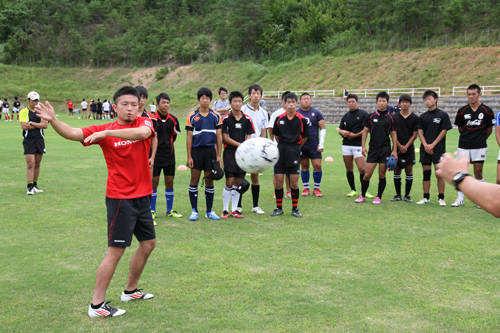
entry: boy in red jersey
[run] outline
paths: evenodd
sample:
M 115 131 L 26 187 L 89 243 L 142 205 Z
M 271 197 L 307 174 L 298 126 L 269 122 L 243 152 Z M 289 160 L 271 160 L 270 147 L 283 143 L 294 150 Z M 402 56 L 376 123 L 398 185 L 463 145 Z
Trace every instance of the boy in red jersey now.
M 74 103 L 70 98 L 69 101 L 64 100 L 66 101 L 64 102 L 66 102 L 68 106 L 68 110 L 70 118 L 73 118 L 73 109 Z
M 150 210 L 150 197 L 152 190 L 148 156 L 151 144 L 151 139 L 155 134 L 152 123 L 148 118 L 138 117 L 139 94 L 134 87 L 123 87 L 114 94 L 114 101 L 116 105 L 117 121 L 108 124 L 96 125 L 85 128 L 73 128 L 59 120 L 55 115 L 53 107 L 47 101 L 45 105 L 39 104 L 35 109 L 38 116 L 50 122 L 55 131 L 60 135 L 68 140 L 79 141 L 85 146 L 93 144 L 99 144 L 103 151 L 108 169 L 108 175 L 106 195 L 106 201 L 108 220 L 108 250 L 98 269 L 93 299 L 88 311 L 89 317 L 99 317 L 118 316 L 124 314 L 125 310 L 118 309 L 111 306 L 105 300 L 105 294 L 115 269 L 123 254 L 126 247 L 130 246 L 133 233 L 139 241 L 139 247 L 131 260 L 129 273 L 126 287 L 121 296 L 121 301 L 128 301 L 136 299 L 152 299 L 154 295 L 141 292 L 137 287 L 139 279 L 149 256 L 156 244 L 155 233 L 152 216 Z

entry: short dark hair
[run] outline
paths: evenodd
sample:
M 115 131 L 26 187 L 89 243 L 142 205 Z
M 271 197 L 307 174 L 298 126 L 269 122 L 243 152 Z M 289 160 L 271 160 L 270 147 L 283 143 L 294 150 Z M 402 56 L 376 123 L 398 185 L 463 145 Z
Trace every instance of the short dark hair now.
M 113 99 L 114 103 L 116 104 L 118 98 L 124 95 L 131 95 L 136 96 L 140 101 L 140 95 L 137 89 L 132 86 L 125 86 L 121 88 L 114 94 Z M 99 99 L 98 99 L 99 101 L 101 100 Z
M 473 84 L 469 86 L 468 85 L 467 90 L 477 90 L 478 94 L 481 94 L 481 90 L 480 86 L 477 85 L 477 84 Z
M 301 93 L 300 100 L 303 96 L 307 96 L 311 97 L 312 96 L 308 93 L 306 92 L 302 94 Z
M 406 101 L 410 103 L 411 105 L 412 103 L 412 97 L 408 94 L 402 94 L 399 98 L 399 102 Z
M 221 92 L 221 91 L 225 91 L 227 94 L 227 89 L 223 87 L 220 87 L 218 91 L 219 96 Z
M 82 101 L 85 101 L 85 98 L 83 98 Z
M 148 96 L 148 90 L 143 86 L 136 86 L 135 88 L 139 93 L 140 97 L 144 96 L 147 100 Z
M 209 88 L 203 87 L 199 89 L 197 94 L 197 98 L 199 101 L 202 96 L 206 96 L 209 97 L 210 101 L 212 100 L 213 94 L 212 96 L 212 92 Z
M 291 92 L 289 91 L 284 91 L 286 92 L 282 93 L 281 97 L 281 101 L 284 101 L 285 100 L 285 96 Z
M 388 102 L 389 100 L 389 94 L 387 92 L 383 91 L 379 92 L 376 96 L 376 100 L 377 102 L 379 98 L 383 98 L 387 100 Z
M 229 103 L 230 101 L 231 103 L 232 99 L 237 98 L 241 98 L 243 102 L 244 98 L 243 94 L 239 91 L 232 91 L 229 96 Z
M 288 99 L 291 99 L 297 101 L 298 101 L 298 98 L 296 94 L 291 92 L 289 92 L 289 93 L 285 95 L 284 99 L 285 103 Z
M 358 101 L 358 96 L 356 94 L 350 93 L 349 93 L 346 98 L 347 100 L 351 99 L 355 99 L 357 103 Z
M 16 101 L 18 98 L 18 96 L 15 96 Z
M 248 89 L 248 94 L 250 95 L 252 92 L 252 90 L 259 91 L 260 91 L 261 95 L 263 95 L 263 90 L 259 85 L 255 84 L 256 85 L 251 85 Z
M 163 99 L 170 101 L 170 98 L 168 94 L 166 93 L 161 93 L 156 97 L 156 101 L 158 105 L 159 104 L 162 98 Z
M 436 92 L 431 90 L 426 90 L 424 93 L 422 98 L 425 100 L 428 96 L 432 96 L 433 98 L 438 99 L 438 96 Z

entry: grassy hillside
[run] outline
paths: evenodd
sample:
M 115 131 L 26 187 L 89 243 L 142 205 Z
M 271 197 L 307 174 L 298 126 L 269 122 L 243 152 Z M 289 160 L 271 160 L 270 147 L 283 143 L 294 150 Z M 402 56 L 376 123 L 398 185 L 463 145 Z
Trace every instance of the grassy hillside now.
M 339 95 L 342 89 L 441 86 L 443 94 L 451 94 L 452 87 L 467 85 L 473 82 L 483 85 L 500 85 L 500 47 L 496 47 L 460 48 L 394 53 L 378 53 L 362 54 L 346 57 L 331 57 L 313 56 L 282 64 L 265 63 L 261 65 L 249 62 L 241 62 L 198 64 L 190 66 L 170 67 L 167 75 L 161 80 L 155 79 L 158 68 L 128 69 L 28 68 L 0 65 L 0 97 L 12 99 L 16 94 L 24 98 L 30 90 L 37 90 L 44 99 L 57 102 L 57 107 L 62 111 L 65 106 L 63 98 L 79 101 L 82 99 L 111 98 L 114 91 L 119 87 L 126 84 L 142 84 L 150 90 L 150 96 L 154 97 L 157 93 L 165 91 L 171 95 L 173 107 L 181 117 L 196 104 L 196 91 L 202 86 L 206 86 L 216 91 L 221 85 L 231 90 L 245 90 L 250 85 L 257 82 L 266 90 L 290 89 L 295 90 L 312 90 L 335 89 Z
M 443 94 L 451 94 L 453 86 L 461 86 L 468 85 L 474 82 L 480 85 L 500 85 L 500 47 L 482 47 L 480 48 L 463 48 L 394 53 L 378 53 L 362 54 L 346 57 L 328 58 L 317 56 L 297 59 L 297 61 L 278 65 L 270 70 L 269 74 L 261 81 L 261 85 L 266 89 L 274 90 L 287 88 L 300 90 L 311 89 L 321 90 L 326 89 L 336 89 L 340 95 L 342 88 L 356 89 L 365 88 L 418 87 L 441 86 Z

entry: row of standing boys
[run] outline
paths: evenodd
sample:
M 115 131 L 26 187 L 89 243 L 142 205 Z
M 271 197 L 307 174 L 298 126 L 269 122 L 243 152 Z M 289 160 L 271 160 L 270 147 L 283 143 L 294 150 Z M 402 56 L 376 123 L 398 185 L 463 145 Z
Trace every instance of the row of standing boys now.
M 423 198 L 416 203 L 422 205 L 430 203 L 431 164 L 437 165 L 446 151 L 446 134 L 452 127 L 448 113 L 437 107 L 438 99 L 437 93 L 431 90 L 426 90 L 422 97 L 428 110 L 419 116 L 411 112 L 412 97 L 406 94 L 401 95 L 399 99 L 401 112 L 391 114 L 387 110 L 389 95 L 385 92 L 380 92 L 376 97 L 377 111 L 369 114 L 357 108 L 359 98 L 354 94 L 349 94 L 346 98 L 349 109 L 340 122 L 339 132 L 343 139 L 342 150 L 347 171 L 347 178 L 352 191 L 347 195 L 353 197 L 359 195 L 355 202 L 361 203 L 371 196 L 367 191 L 375 168 L 379 164 L 379 181 L 377 194 L 372 204 L 380 204 L 386 185 L 386 161 L 391 156 L 397 160 L 394 175 L 396 194 L 390 201 L 400 201 L 413 202 L 410 196 L 413 180 L 413 166 L 416 162 L 414 143 L 417 137 L 421 140 L 420 151 L 420 161 L 423 171 Z M 480 102 L 481 88 L 474 83 L 467 88 L 468 103 L 457 111 L 455 123 L 460 133 L 457 154 L 459 158 L 464 158 L 474 165 L 474 174 L 476 179 L 483 181 L 483 165 L 486 158 L 487 146 L 487 139 L 491 135 L 495 117 L 492 109 Z M 444 197 L 445 184 L 443 179 L 437 176 L 438 204 L 446 207 Z M 357 192 L 354 180 L 353 167 L 353 160 L 355 161 L 360 174 L 361 192 Z M 457 199 L 450 205 L 454 207 L 464 206 L 464 195 L 459 191 Z M 403 169 L 406 173 L 404 197 L 401 193 L 401 175 Z M 367 146 L 368 133 L 370 137 L 370 142 Z

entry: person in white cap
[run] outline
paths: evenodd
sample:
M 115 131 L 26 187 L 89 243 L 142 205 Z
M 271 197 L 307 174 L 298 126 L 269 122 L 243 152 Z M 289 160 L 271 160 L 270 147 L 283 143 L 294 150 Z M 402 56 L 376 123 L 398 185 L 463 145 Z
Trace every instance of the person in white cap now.
M 44 141 L 44 132 L 43 130 L 47 128 L 48 122 L 36 115 L 34 107 L 39 104 L 39 94 L 33 91 L 28 94 L 27 98 L 28 102 L 28 106 L 20 111 L 19 121 L 23 131 L 24 141 L 23 139 L 24 152 L 27 164 L 27 195 L 32 195 L 36 193 L 42 193 L 44 190 L 39 189 L 37 183 L 40 171 L 40 166 L 43 155 L 46 151 Z

